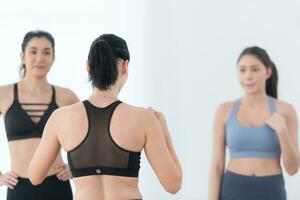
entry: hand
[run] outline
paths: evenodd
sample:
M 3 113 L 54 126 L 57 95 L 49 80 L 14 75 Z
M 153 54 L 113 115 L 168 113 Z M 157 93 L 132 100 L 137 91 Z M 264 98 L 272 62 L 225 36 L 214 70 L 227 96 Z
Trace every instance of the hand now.
M 64 164 L 58 165 L 54 168 L 58 170 L 56 174 L 57 178 L 62 181 L 66 181 L 70 179 L 71 177 L 72 179 L 72 175 L 69 167 L 67 164 L 63 163 Z
M 281 134 L 285 132 L 286 132 L 287 129 L 286 124 L 285 118 L 280 114 L 276 112 L 272 114 L 271 118 L 269 118 L 266 122 L 266 124 L 270 126 L 273 130 L 274 129 L 277 134 Z
M 8 172 L 4 174 L 0 174 L 0 186 L 5 185 L 9 188 L 12 189 L 17 185 L 18 181 L 18 176 L 15 172 L 11 171 L 9 172 Z

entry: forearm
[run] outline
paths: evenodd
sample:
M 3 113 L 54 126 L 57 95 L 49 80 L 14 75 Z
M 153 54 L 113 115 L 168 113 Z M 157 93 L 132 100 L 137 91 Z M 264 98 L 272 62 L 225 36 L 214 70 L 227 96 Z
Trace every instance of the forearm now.
M 2 179 L 2 175 L 3 175 L 1 171 L 0 172 L 0 180 L 3 180 Z M 2 181 L 0 181 L 0 186 L 4 185 L 3 184 Z
M 168 149 L 169 150 L 173 160 L 177 167 L 181 175 L 182 171 L 181 166 L 175 151 L 172 141 L 168 128 L 165 126 L 163 126 L 164 131 L 165 133 L 165 137 Z
M 219 200 L 220 192 L 220 188 L 223 174 L 224 173 L 220 171 L 222 170 L 212 169 L 211 168 L 209 184 L 208 199 L 211 200 Z
M 283 163 L 288 173 L 291 175 L 297 172 L 297 171 L 299 167 L 299 154 L 297 151 L 296 145 L 293 141 L 288 131 L 286 131 L 277 135 L 279 135 L 280 144 L 281 148 L 281 152 L 283 161 Z

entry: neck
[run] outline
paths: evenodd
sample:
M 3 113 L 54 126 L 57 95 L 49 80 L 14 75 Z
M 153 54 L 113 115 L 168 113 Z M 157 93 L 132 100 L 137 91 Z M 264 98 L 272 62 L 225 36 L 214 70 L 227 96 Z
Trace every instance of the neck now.
M 93 99 L 97 101 L 97 100 L 100 101 L 107 101 L 116 100 L 118 97 L 119 90 L 115 87 L 111 87 L 110 89 L 104 90 L 99 90 L 98 88 L 94 87 L 92 94 L 90 97 L 90 99 Z
M 46 77 L 42 78 L 31 77 L 29 76 L 25 76 L 23 80 L 20 81 L 20 83 L 23 83 L 25 87 L 29 89 L 30 91 L 34 93 L 38 93 L 48 88 L 49 84 Z
M 266 100 L 268 97 L 266 93 L 259 93 L 255 94 L 246 94 L 244 98 L 244 102 L 247 103 L 251 104 L 252 105 L 258 105 L 266 102 Z

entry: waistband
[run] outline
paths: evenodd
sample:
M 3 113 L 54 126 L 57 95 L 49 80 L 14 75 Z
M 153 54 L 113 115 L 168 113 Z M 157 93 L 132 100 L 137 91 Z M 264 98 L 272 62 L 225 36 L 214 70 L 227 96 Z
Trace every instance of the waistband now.
M 34 187 L 37 187 L 50 184 L 55 183 L 62 182 L 64 181 L 59 180 L 56 175 L 49 175 L 51 176 L 47 176 L 42 183 Z M 22 184 L 23 186 L 23 184 L 28 185 L 32 185 L 32 184 L 29 179 L 30 178 L 22 177 L 18 177 L 18 185 Z M 67 180 L 66 182 L 68 182 Z

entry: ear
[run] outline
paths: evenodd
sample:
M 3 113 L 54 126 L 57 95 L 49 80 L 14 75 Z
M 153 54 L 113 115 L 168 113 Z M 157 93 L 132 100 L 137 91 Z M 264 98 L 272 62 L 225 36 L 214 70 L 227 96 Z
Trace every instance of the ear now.
M 124 75 L 128 74 L 128 65 L 129 61 L 128 60 L 124 60 L 122 61 L 121 70 L 121 75 Z
M 88 59 L 86 62 L 86 69 L 89 74 L 90 69 L 90 65 Z
M 25 55 L 22 51 L 20 54 L 20 58 L 23 65 L 24 63 Z
M 267 79 L 269 79 L 270 78 L 272 74 L 272 70 L 270 66 L 268 69 L 267 67 Z

